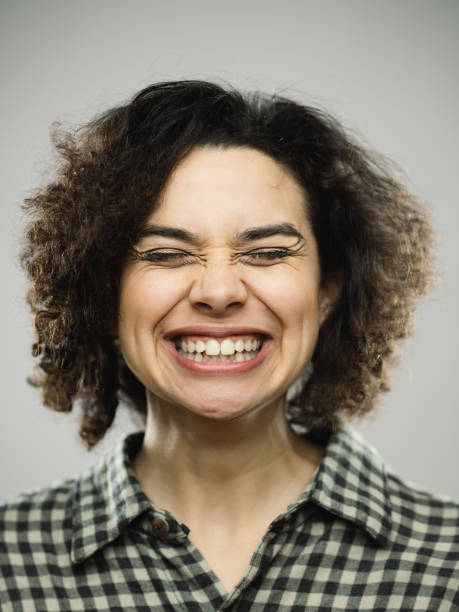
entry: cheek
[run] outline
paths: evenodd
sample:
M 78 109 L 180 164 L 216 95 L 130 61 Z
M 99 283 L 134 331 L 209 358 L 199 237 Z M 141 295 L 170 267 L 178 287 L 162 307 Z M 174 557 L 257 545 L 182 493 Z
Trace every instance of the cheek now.
M 133 272 L 123 277 L 121 285 L 119 312 L 119 323 L 120 331 L 123 330 L 147 327 L 151 329 L 159 321 L 164 317 L 183 296 L 185 284 L 185 279 L 159 273 L 153 274 L 151 270 L 141 272 Z
M 251 287 L 254 294 L 282 321 L 283 325 L 296 326 L 318 319 L 318 284 L 314 275 L 294 274 L 289 275 L 281 274 L 273 275 L 252 282 Z

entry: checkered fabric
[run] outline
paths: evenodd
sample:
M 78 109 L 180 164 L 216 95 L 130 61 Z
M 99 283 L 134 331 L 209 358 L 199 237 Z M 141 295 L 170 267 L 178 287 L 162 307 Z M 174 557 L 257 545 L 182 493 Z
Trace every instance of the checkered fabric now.
M 130 466 L 130 458 L 140 448 L 143 433 L 130 435 L 97 466 L 78 479 L 22 497 L 0 508 L 0 610 L 5 611 L 103 611 L 120 612 L 181 611 L 334 611 L 419 611 L 442 612 L 459 610 L 459 504 L 424 493 L 399 479 L 385 468 L 379 456 L 348 428 L 331 436 L 323 460 L 300 497 L 272 522 L 251 560 L 245 576 L 232 592 L 228 593 L 188 537 L 189 529 L 166 511 L 154 507 L 146 497 Z

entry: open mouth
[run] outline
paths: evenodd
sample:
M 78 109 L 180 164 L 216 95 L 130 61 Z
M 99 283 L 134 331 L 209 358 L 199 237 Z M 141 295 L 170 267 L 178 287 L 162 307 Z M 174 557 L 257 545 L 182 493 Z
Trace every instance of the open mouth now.
M 245 335 L 230 336 L 222 338 L 203 336 L 178 336 L 173 338 L 175 349 L 183 358 L 200 363 L 240 363 L 254 359 L 258 355 L 262 348 L 266 337 L 260 334 L 243 334 Z

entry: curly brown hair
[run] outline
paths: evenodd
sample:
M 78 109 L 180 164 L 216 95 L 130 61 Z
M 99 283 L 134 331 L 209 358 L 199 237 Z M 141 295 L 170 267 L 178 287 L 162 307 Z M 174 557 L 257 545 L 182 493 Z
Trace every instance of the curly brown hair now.
M 71 131 L 55 129 L 52 135 L 60 160 L 54 180 L 24 202 L 29 217 L 20 261 L 31 282 L 27 298 L 35 318 L 36 340 L 32 350 L 39 363 L 31 382 L 42 389 L 44 404 L 58 411 L 71 411 L 76 399 L 83 409 L 80 434 L 89 448 L 97 444 L 112 423 L 120 400 L 126 400 L 145 416 L 146 410 L 145 389 L 125 364 L 116 340 L 120 274 L 123 266 L 175 166 L 196 146 L 251 147 L 268 155 L 286 167 L 306 191 L 310 204 L 307 211 L 318 245 L 322 276 L 339 271 L 344 281 L 341 295 L 321 329 L 313 358 L 315 370 L 289 408 L 292 420 L 311 429 L 338 427 L 344 417 L 366 413 L 373 407 L 376 394 L 389 388 L 386 366 L 393 356 L 395 343 L 409 334 L 415 299 L 430 288 L 432 277 L 432 232 L 426 212 L 398 179 L 390 164 L 362 147 L 327 113 L 276 95 L 242 92 L 205 81 L 179 81 L 154 84 L 140 92 L 128 103 L 112 109 L 85 126 Z

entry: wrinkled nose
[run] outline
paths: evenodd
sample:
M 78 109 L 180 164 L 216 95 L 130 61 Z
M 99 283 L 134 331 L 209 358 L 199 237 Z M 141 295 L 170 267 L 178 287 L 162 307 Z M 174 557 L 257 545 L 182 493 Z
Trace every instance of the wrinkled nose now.
M 219 315 L 228 314 L 228 312 L 241 306 L 246 302 L 248 293 L 247 288 L 239 276 L 236 269 L 230 264 L 216 263 L 208 265 L 200 271 L 199 277 L 195 280 L 190 291 L 189 298 L 192 303 L 194 308 L 204 311 L 209 314 Z

